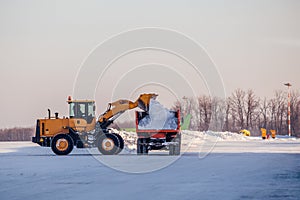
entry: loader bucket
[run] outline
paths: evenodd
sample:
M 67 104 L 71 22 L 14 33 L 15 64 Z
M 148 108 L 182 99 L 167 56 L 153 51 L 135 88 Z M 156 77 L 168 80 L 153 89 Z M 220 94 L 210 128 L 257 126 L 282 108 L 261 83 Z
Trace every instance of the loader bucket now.
M 138 100 L 138 107 L 146 112 L 150 111 L 149 110 L 150 100 L 153 99 L 157 99 L 155 98 L 159 95 L 155 94 L 144 94 L 140 95 L 140 96 Z

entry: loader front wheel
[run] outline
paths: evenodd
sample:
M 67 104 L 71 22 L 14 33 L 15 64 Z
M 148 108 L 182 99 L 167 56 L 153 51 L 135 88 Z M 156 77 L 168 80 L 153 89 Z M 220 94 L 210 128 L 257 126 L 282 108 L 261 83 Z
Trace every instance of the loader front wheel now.
M 124 149 L 124 140 L 119 134 L 113 133 L 113 135 L 115 135 L 118 139 L 119 142 L 118 151 L 115 153 L 118 154 Z
M 52 140 L 51 141 L 51 148 L 53 152 L 57 155 L 67 155 L 73 150 L 74 144 L 73 140 L 69 135 L 65 134 L 59 134 L 55 136 L 54 136 Z

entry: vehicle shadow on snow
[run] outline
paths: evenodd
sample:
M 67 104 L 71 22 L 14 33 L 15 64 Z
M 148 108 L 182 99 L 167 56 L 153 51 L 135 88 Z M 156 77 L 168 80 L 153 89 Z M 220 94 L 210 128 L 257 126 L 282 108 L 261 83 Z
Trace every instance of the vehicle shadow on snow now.
M 15 156 L 20 157 L 24 156 L 29 157 L 27 156 L 42 157 L 79 157 L 100 156 L 104 156 L 125 157 L 123 156 L 130 157 L 134 157 L 138 156 L 140 157 L 144 157 L 163 156 L 170 157 L 170 156 L 167 151 L 160 151 L 162 152 L 157 151 L 149 152 L 149 154 L 147 155 L 138 155 L 134 152 L 121 152 L 120 154 L 116 155 L 102 155 L 100 152 L 96 154 L 94 149 L 92 153 L 87 149 L 78 149 L 74 148 L 73 153 L 72 151 L 69 155 L 65 155 L 63 156 L 54 154 L 51 150 L 51 148 L 36 146 L 29 146 L 21 147 L 17 146 L 15 147 L 11 146 L 9 147 L 0 147 L 0 157 L 5 156 Z M 195 152 L 183 152 L 180 156 L 188 156 L 197 157 L 199 153 Z M 177 156 L 171 156 L 174 157 L 179 157 Z
M 51 148 L 46 147 L 34 146 L 26 146 L 22 147 L 18 146 L 13 146 L 13 144 L 6 147 L 5 145 L 0 146 L 0 157 L 3 156 L 41 156 L 48 157 L 53 156 L 62 157 L 61 155 L 57 155 L 52 152 Z M 72 152 L 68 155 L 64 155 L 67 156 L 71 157 L 84 156 L 139 156 L 134 152 L 121 152 L 120 154 L 116 155 L 103 155 L 99 152 L 100 153 L 94 153 L 98 151 L 94 149 L 91 153 L 88 149 L 80 149 L 74 148 L 73 152 Z M 150 155 L 138 155 L 141 156 L 169 156 L 167 152 L 152 152 L 148 154 Z

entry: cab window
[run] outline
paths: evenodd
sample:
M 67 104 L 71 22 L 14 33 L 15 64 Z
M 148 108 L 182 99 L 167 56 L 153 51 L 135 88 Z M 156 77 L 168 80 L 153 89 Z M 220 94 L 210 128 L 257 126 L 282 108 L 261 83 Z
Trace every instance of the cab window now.
M 87 112 L 88 114 L 86 119 L 88 124 L 90 124 L 93 120 L 95 117 L 95 106 L 93 102 L 91 102 L 87 104 Z
M 69 114 L 70 118 L 74 118 L 75 116 L 75 103 L 70 103 L 69 106 Z
M 82 118 L 86 117 L 86 104 L 84 103 L 73 102 L 71 103 L 70 104 L 70 118 Z
M 95 115 L 95 107 L 94 103 L 88 103 L 88 116 L 94 117 Z
M 77 115 L 79 118 L 84 117 L 86 117 L 86 104 L 84 103 L 79 103 L 78 106 L 79 104 L 78 108 Z

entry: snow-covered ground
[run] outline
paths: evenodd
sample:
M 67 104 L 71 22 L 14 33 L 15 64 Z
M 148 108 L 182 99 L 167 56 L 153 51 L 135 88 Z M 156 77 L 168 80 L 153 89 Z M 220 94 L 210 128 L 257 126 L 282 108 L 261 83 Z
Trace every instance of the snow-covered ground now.
M 0 142 L 0 199 L 89 199 L 165 199 L 279 199 L 299 199 L 300 195 L 300 139 L 283 137 L 276 139 L 262 140 L 258 137 L 246 137 L 232 133 L 201 132 L 183 131 L 183 141 L 182 148 L 185 153 L 179 157 L 173 156 L 167 156 L 167 152 L 154 152 L 147 156 L 136 156 L 134 148 L 134 133 L 121 133 L 127 140 L 127 148 L 118 156 L 104 156 L 98 153 L 96 149 L 89 150 L 85 149 L 75 149 L 69 156 L 57 156 L 52 153 L 50 148 L 43 148 L 29 142 Z

